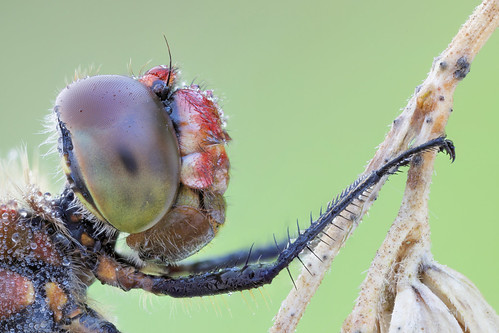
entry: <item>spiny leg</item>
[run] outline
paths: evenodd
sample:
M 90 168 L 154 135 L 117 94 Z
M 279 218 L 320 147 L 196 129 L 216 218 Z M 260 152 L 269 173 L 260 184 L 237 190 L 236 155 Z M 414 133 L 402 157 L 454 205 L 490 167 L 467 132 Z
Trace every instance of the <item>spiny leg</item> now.
M 276 245 L 270 245 L 257 248 L 253 248 L 250 252 L 248 249 L 235 251 L 229 254 L 217 257 L 209 258 L 197 261 L 180 262 L 180 264 L 168 266 L 167 270 L 169 273 L 182 274 L 194 274 L 208 272 L 228 267 L 241 266 L 247 264 L 252 264 L 277 258 L 283 248 L 284 248 L 289 244 L 287 239 Z
M 389 161 L 379 169 L 366 176 L 357 179 L 353 184 L 346 188 L 338 198 L 328 205 L 326 210 L 311 226 L 298 236 L 294 242 L 289 242 L 289 246 L 280 252 L 279 256 L 275 262 L 268 264 L 247 264 L 242 267 L 224 268 L 215 271 L 184 277 L 173 278 L 168 276 L 157 276 L 145 274 L 134 267 L 121 262 L 110 256 L 104 255 L 99 258 L 93 271 L 96 277 L 104 283 L 116 286 L 125 290 L 136 289 L 142 289 L 157 294 L 164 294 L 176 297 L 191 297 L 217 294 L 256 288 L 268 283 L 292 262 L 322 231 L 329 224 L 333 223 L 334 218 L 338 216 L 355 200 L 362 200 L 361 197 L 371 190 L 383 177 L 395 173 L 398 167 L 407 165 L 414 155 L 427 151 L 434 150 L 445 151 L 450 157 L 452 161 L 456 158 L 452 141 L 440 137 L 409 150 Z
M 253 248 L 249 252 L 249 248 L 245 249 L 236 250 L 228 254 L 197 260 L 186 260 L 178 263 L 161 265 L 154 263 L 144 263 L 140 270 L 143 271 L 152 271 L 159 272 L 164 275 L 171 275 L 169 274 L 182 275 L 195 274 L 209 272 L 223 268 L 238 266 L 263 262 L 267 262 L 278 257 L 282 250 L 287 247 L 289 243 L 288 238 L 270 245 L 266 245 L 257 248 Z M 120 263 L 131 266 L 136 266 L 133 260 L 127 256 L 120 253 L 113 252 L 109 250 L 104 252 L 115 259 Z

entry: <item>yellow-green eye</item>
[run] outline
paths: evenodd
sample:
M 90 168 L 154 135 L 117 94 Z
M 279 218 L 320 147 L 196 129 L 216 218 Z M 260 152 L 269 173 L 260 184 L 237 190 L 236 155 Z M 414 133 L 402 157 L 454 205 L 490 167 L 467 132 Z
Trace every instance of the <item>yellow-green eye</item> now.
M 54 110 L 58 118 L 61 136 L 59 149 L 63 157 L 63 167 L 73 189 L 85 206 L 98 217 L 108 222 L 121 231 L 135 233 L 148 229 L 163 217 L 174 201 L 179 184 L 180 162 L 177 139 L 170 119 L 158 98 L 146 87 L 139 82 L 129 77 L 113 75 L 100 75 L 76 81 L 65 88 L 57 97 Z

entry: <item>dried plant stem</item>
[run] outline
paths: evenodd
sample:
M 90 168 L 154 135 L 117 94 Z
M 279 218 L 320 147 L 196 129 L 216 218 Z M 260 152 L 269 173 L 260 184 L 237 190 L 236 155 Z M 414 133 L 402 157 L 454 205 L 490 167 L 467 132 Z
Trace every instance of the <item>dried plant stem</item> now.
M 391 129 L 366 169 L 365 174 L 369 173 L 379 167 L 387 160 L 406 150 L 411 143 L 420 144 L 443 134 L 449 116 L 452 110 L 454 91 L 457 85 L 466 75 L 473 59 L 499 24 L 499 0 L 485 0 L 475 10 L 468 20 L 462 27 L 444 52 L 434 60 L 432 68 L 426 80 L 419 86 L 403 111 L 394 121 Z M 433 169 L 434 153 L 425 153 L 422 164 L 410 169 L 402 205 L 399 214 L 390 231 L 385 242 L 379 250 L 361 290 L 361 294 L 354 310 L 345 323 L 344 330 L 348 331 L 361 328 L 363 332 L 373 330 L 378 315 L 380 295 L 385 292 L 386 284 L 384 280 L 386 276 L 395 273 L 389 271 L 392 263 L 396 262 L 403 242 L 412 241 L 422 251 L 429 247 L 429 227 L 427 221 L 427 202 Z M 306 262 L 307 270 L 303 269 L 296 282 L 296 289 L 292 289 L 275 318 L 275 323 L 269 332 L 293 332 L 305 309 L 335 257 L 376 197 L 379 190 L 383 184 L 379 184 L 372 192 L 370 197 L 360 209 L 354 206 L 348 208 L 356 217 L 349 221 L 340 217 L 335 221 L 346 231 L 331 226 L 326 232 L 337 241 L 329 245 L 321 242 L 315 246 L 314 253 L 321 258 L 321 262 L 311 255 Z M 405 261 L 402 266 L 409 270 L 410 262 Z M 410 254 L 404 258 L 410 260 Z M 415 248 L 409 247 L 408 251 Z
M 397 284 L 398 277 L 416 276 L 419 268 L 421 254 L 426 253 L 431 256 L 430 251 L 430 231 L 427 212 L 430 185 L 435 155 L 429 151 L 421 160 L 421 165 L 413 166 L 409 169 L 408 181 L 399 213 L 382 245 L 378 250 L 369 270 L 367 276 L 362 285 L 360 294 L 354 309 L 345 322 L 343 330 L 348 332 L 356 330 L 360 332 L 374 332 L 380 318 L 389 318 L 392 311 L 393 298 Z M 389 319 L 385 322 L 381 321 L 382 331 L 388 331 Z M 398 281 L 402 285 L 410 281 Z

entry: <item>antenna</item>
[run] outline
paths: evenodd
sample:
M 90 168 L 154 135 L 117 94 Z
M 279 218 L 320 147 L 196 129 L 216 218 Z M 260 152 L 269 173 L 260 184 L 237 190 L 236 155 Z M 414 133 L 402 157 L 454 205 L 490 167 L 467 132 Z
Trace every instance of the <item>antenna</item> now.
M 173 69 L 172 66 L 172 60 L 171 51 L 169 45 L 169 44 L 165 35 L 164 33 L 163 36 L 167 46 L 169 58 L 169 70 L 167 79 L 166 83 L 167 87 L 170 85 L 171 73 Z

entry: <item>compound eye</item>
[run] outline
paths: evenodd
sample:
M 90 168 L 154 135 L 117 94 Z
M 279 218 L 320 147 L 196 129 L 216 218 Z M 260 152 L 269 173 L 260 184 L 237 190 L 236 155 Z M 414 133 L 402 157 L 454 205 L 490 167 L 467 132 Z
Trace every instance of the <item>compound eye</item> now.
M 174 129 L 171 121 L 158 98 L 144 85 L 129 77 L 113 75 L 102 75 L 79 80 L 69 85 L 58 95 L 54 110 L 57 115 L 62 137 L 59 149 L 62 155 L 64 170 L 73 189 L 85 206 L 99 218 L 108 222 L 121 231 L 135 233 L 143 231 L 151 227 L 163 217 L 174 201 L 179 184 L 180 160 L 178 145 Z

